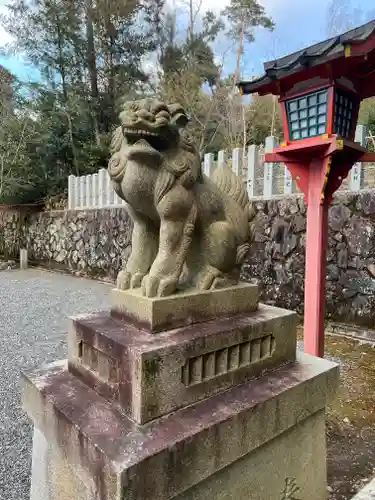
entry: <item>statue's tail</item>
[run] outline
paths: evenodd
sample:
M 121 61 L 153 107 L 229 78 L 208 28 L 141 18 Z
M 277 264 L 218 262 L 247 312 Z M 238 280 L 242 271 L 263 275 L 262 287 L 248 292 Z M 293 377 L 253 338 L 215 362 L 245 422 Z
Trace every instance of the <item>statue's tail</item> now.
M 223 166 L 216 169 L 212 177 L 212 180 L 216 185 L 221 192 L 235 201 L 244 210 L 248 204 L 249 200 L 245 184 L 244 183 L 240 176 L 238 176 L 227 167 Z
M 236 261 L 238 265 L 242 264 L 250 248 L 250 243 L 253 239 L 254 235 L 254 219 L 257 212 L 251 202 L 250 204 L 246 186 L 241 177 L 238 176 L 227 167 L 223 166 L 216 169 L 211 179 L 222 193 L 234 200 L 239 205 L 239 209 L 238 217 L 232 217 L 231 221 L 234 225 L 238 234 L 239 239 L 243 241 L 237 248 Z M 245 221 L 243 216 L 244 212 L 246 216 Z
M 255 229 L 254 219 L 256 214 L 256 210 L 252 203 L 247 203 L 249 204 L 245 207 L 248 223 L 247 221 L 248 227 L 248 232 L 246 241 L 237 247 L 236 258 L 236 262 L 239 266 L 243 263 L 250 248 L 251 243 L 254 239 Z

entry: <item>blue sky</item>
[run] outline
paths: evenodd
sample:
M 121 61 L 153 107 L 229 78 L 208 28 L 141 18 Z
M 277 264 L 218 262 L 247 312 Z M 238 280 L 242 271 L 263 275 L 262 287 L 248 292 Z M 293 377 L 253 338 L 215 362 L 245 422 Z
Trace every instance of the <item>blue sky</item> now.
M 329 19 L 328 10 L 332 0 L 263 0 L 261 2 L 276 23 L 276 30 L 271 33 L 260 30 L 257 34 L 255 43 L 246 47 L 241 67 L 242 78 L 248 78 L 262 72 L 263 62 L 293 52 L 327 37 L 327 28 Z M 373 0 L 336 0 L 339 7 L 335 10 L 334 23 L 338 29 L 341 26 L 346 28 L 348 24 L 360 24 L 375 17 L 375 6 Z M 20 57 L 0 57 L 0 63 L 23 80 L 29 81 L 37 79 L 37 72 Z M 222 60 L 228 44 L 227 40 L 223 38 L 215 45 L 215 53 L 218 60 Z M 234 71 L 235 65 L 235 52 L 225 55 L 224 66 L 226 73 Z M 203 0 L 203 6 L 207 8 L 220 9 L 226 6 L 227 0 Z M 0 45 L 10 41 L 8 36 L 0 28 Z M 4 13 L 7 0 L 0 0 L 0 13 Z
M 247 78 L 255 74 L 263 73 L 263 62 L 291 53 L 329 37 L 328 32 L 331 23 L 328 22 L 329 14 L 330 0 L 264 0 L 263 4 L 277 25 L 273 33 L 260 30 L 254 43 L 246 47 L 241 69 L 242 77 Z M 337 4 L 341 7 L 335 10 L 334 23 L 340 32 L 340 26 L 344 30 L 353 28 L 351 24 L 359 25 L 375 18 L 375 6 L 373 0 L 361 0 L 357 2 L 348 0 L 337 0 Z

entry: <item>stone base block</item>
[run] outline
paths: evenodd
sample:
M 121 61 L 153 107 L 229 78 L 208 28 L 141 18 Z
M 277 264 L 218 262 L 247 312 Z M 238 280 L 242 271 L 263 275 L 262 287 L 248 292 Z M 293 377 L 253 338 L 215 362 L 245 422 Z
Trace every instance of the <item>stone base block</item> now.
M 175 500 L 318 500 L 327 499 L 325 423 L 325 412 L 322 410 L 312 415 L 258 449 L 242 458 L 181 494 L 175 497 Z
M 32 470 L 32 482 L 31 487 L 30 500 L 92 500 L 95 489 L 87 486 L 89 479 L 84 483 L 76 470 L 70 466 L 64 454 L 62 449 L 54 445 L 46 439 L 43 433 L 36 427 L 34 429 L 33 447 Z
M 105 398 L 116 402 L 131 419 L 141 424 L 198 401 L 295 360 L 296 346 L 296 313 L 269 306 L 261 305 L 256 312 L 213 320 L 152 335 L 124 320 L 119 321 L 106 313 L 101 313 L 78 317 L 73 320 L 69 334 L 69 370 Z
M 74 498 L 85 500 L 238 500 L 278 500 L 295 497 L 305 500 L 326 500 L 326 478 L 324 420 L 325 406 L 336 390 L 338 381 L 338 366 L 331 362 L 299 353 L 296 362 L 161 418 L 142 426 L 137 425 L 67 370 L 67 362 L 56 364 L 23 375 L 23 404 L 37 428 L 42 431 L 54 453 L 49 456 L 55 473 L 50 477 L 56 490 L 66 492 L 50 500 L 69 500 L 68 484 L 72 481 L 75 489 Z
M 241 283 L 228 288 L 215 290 L 180 292 L 171 296 L 150 298 L 142 296 L 140 289 L 122 291 L 117 289 L 112 289 L 112 315 L 124 318 L 153 333 L 209 320 L 216 318 L 255 311 L 258 307 L 259 295 L 258 285 L 253 284 Z

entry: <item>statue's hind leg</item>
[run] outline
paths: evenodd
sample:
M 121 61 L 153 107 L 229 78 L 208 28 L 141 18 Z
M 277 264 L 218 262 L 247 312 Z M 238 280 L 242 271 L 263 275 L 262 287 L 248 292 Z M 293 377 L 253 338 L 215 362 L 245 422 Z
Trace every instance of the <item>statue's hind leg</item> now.
M 232 285 L 238 281 L 240 271 L 236 269 L 236 238 L 232 226 L 226 221 L 213 222 L 204 232 L 202 240 L 202 247 L 201 251 L 204 252 L 204 259 L 206 264 L 198 276 L 197 281 L 197 287 L 202 290 L 206 290 L 214 288 L 220 288 Z

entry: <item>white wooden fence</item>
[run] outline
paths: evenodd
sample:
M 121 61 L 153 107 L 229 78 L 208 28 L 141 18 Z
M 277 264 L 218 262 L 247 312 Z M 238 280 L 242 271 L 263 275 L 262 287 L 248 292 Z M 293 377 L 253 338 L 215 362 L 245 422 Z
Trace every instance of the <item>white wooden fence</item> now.
M 273 137 L 267 137 L 264 148 L 253 145 L 248 147 L 245 156 L 242 148 L 235 148 L 230 156 L 224 151 L 219 151 L 216 162 L 213 154 L 209 153 L 204 156 L 203 171 L 209 178 L 217 168 L 227 163 L 236 174 L 241 176 L 246 184 L 249 197 L 261 197 L 268 199 L 276 195 L 288 195 L 298 191 L 289 171 L 284 164 L 270 163 L 264 163 L 264 154 L 272 151 L 277 145 L 277 139 Z M 69 176 L 68 193 L 68 209 L 102 208 L 112 206 L 120 206 L 125 204 L 114 191 L 106 169 L 101 169 L 97 174 L 82 176 Z M 375 165 L 357 163 L 352 169 L 348 178 L 344 181 L 340 190 L 359 190 L 365 187 L 375 187 Z M 365 147 L 367 140 L 367 129 L 362 125 L 358 125 L 356 132 L 356 141 Z

